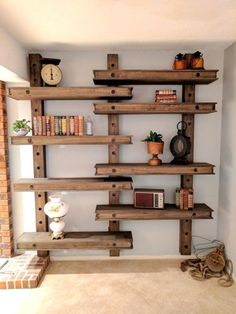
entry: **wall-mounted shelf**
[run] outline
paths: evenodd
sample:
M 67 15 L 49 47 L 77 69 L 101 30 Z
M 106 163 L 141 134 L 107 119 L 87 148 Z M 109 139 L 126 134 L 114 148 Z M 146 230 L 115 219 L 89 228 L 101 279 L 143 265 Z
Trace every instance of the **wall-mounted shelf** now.
M 127 103 L 121 102 L 123 103 L 100 103 L 94 104 L 94 113 L 97 114 L 183 114 L 187 113 L 196 114 L 204 114 L 211 113 L 215 112 L 215 103 L 188 103 L 168 104 L 146 103 Z
M 25 179 L 21 179 L 13 183 L 13 187 L 15 191 L 35 191 L 33 192 L 40 191 L 38 192 L 45 191 L 79 191 L 102 190 L 120 191 L 123 190 L 132 190 L 132 179 L 128 177 L 102 178 L 93 178 L 43 178 Z
M 114 144 L 112 143 L 119 144 L 132 144 L 132 136 L 118 135 L 95 135 L 93 136 L 12 136 L 11 139 L 11 143 L 15 145 L 69 145 L 90 144 Z
M 191 175 L 210 174 L 214 174 L 213 169 L 214 171 L 214 165 L 207 163 L 192 163 L 185 165 L 177 165 L 166 163 L 161 164 L 163 165 L 157 166 L 151 166 L 147 164 L 139 163 L 121 163 L 119 164 L 96 164 L 95 166 L 97 175 Z
M 23 87 L 19 87 L 15 88 L 8 88 L 8 97 L 18 100 L 70 100 L 109 99 L 114 99 L 118 98 L 125 99 L 132 99 L 132 88 L 128 87 L 31 87 L 27 88 Z
M 113 69 L 115 70 L 94 70 L 94 83 L 97 84 L 113 85 L 132 84 L 136 85 L 141 84 L 143 85 L 148 84 L 150 85 L 163 84 L 208 84 L 217 80 L 217 74 L 218 70 L 119 70 Z
M 121 204 L 117 205 L 97 205 L 96 210 L 96 220 L 113 220 L 111 219 L 120 220 L 168 220 L 179 219 L 177 220 L 186 219 L 212 219 L 212 214 L 213 210 L 205 204 L 194 204 L 194 210 L 183 210 L 177 209 L 174 204 L 165 204 L 165 209 L 154 209 L 140 208 L 136 208 L 135 209 L 133 205 Z
M 73 249 L 112 249 L 116 248 L 123 249 L 131 249 L 133 246 L 132 234 L 128 231 L 124 232 L 65 232 L 65 239 L 55 240 L 51 240 L 50 233 L 48 232 L 35 232 L 23 233 L 19 238 L 17 242 L 17 248 L 25 250 L 50 250 Z

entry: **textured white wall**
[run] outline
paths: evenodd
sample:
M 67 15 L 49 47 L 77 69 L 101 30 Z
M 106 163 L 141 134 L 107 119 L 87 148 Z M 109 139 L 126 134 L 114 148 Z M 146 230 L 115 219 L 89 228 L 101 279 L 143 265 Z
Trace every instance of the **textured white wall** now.
M 221 114 L 223 51 L 218 49 L 204 51 L 206 69 L 219 69 L 219 80 L 209 85 L 196 86 L 196 101 L 214 101 L 218 102 L 217 108 L 218 112 L 213 114 L 196 116 L 195 133 L 195 161 L 205 161 L 216 165 L 216 176 L 195 176 L 194 180 L 195 196 L 195 202 L 205 202 L 214 209 L 214 220 L 201 220 L 193 222 L 193 234 L 198 235 L 212 239 L 216 239 L 218 199 Z M 120 134 L 133 135 L 133 145 L 122 145 L 120 151 L 120 162 L 146 162 L 149 157 L 146 152 L 145 144 L 140 140 L 152 129 L 162 133 L 165 141 L 165 150 L 162 157 L 163 161 L 168 162 L 172 159 L 169 149 L 170 140 L 176 133 L 176 123 L 181 120 L 181 115 L 120 115 Z M 134 250 L 122 251 L 121 255 L 178 255 L 179 221 L 172 221 L 129 221 L 121 222 L 121 230 L 132 230 L 134 241 Z M 107 162 L 107 147 L 100 145 L 82 146 L 47 146 L 47 172 L 49 177 L 76 177 L 95 176 L 94 164 Z M 66 52 L 42 52 L 43 57 L 56 57 L 62 60 L 60 65 L 63 75 L 62 86 L 93 86 L 93 69 L 106 69 L 106 54 L 113 51 L 105 51 L 95 52 L 89 51 L 76 53 Z M 76 231 L 93 230 L 107 230 L 108 221 L 95 221 L 95 205 L 108 203 L 108 191 L 101 192 L 70 192 L 64 195 L 64 199 L 70 204 L 70 210 L 65 218 L 66 230 Z M 179 51 L 114 51 L 120 55 L 119 62 L 120 68 L 129 69 L 141 68 L 146 69 L 171 69 L 174 56 Z M 46 101 L 45 105 L 47 113 L 57 115 L 90 114 L 94 120 L 95 134 L 107 134 L 107 115 L 93 115 L 93 101 Z M 180 184 L 179 176 L 133 176 L 134 187 L 151 187 L 164 188 L 166 193 L 166 201 L 173 202 L 174 189 Z M 133 92 L 134 96 L 132 101 L 153 101 L 156 89 L 170 86 L 135 86 Z M 32 212 L 22 218 L 16 231 L 16 237 L 24 230 L 35 230 Z M 107 255 L 106 251 L 66 251 L 52 254 L 61 256 L 76 255 Z M 122 192 L 121 202 L 132 202 L 132 192 Z M 181 98 L 181 86 L 171 86 L 177 90 L 179 101 Z M 15 178 L 25 176 L 24 170 L 15 173 Z M 30 170 L 29 163 L 22 158 L 26 165 L 30 177 Z M 32 198 L 33 193 L 28 192 L 23 194 Z M 25 198 L 26 207 L 30 206 L 29 199 Z M 23 148 L 13 147 L 15 152 Z M 30 108 L 26 101 L 25 108 Z M 22 211 L 22 205 L 17 209 Z
M 225 243 L 228 257 L 232 259 L 234 266 L 236 263 L 236 245 L 235 247 L 236 232 L 235 223 L 236 219 L 235 202 L 236 170 L 236 151 L 235 146 L 236 124 L 235 125 L 236 107 L 235 105 L 236 101 L 236 43 L 225 50 L 224 63 L 224 73 L 223 96 L 222 125 L 221 150 L 220 184 L 219 197 L 219 218 L 218 231 L 219 239 Z M 235 270 L 233 274 L 236 274 Z

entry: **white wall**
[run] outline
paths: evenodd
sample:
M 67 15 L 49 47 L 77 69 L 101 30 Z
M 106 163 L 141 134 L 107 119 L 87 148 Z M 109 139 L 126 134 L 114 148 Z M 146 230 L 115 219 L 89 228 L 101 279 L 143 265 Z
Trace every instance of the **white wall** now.
M 0 27 L 0 41 L 1 45 L 0 54 L 0 65 L 15 73 L 20 77 L 23 79 L 27 80 L 28 75 L 27 58 L 26 50 L 13 38 L 6 31 Z
M 217 108 L 218 112 L 213 114 L 196 116 L 195 135 L 195 161 L 205 161 L 216 165 L 216 176 L 195 176 L 194 180 L 195 196 L 195 202 L 205 202 L 214 209 L 214 220 L 201 220 L 193 222 L 193 234 L 212 239 L 216 239 L 218 199 L 221 114 L 222 84 L 223 50 L 204 50 L 205 64 L 207 69 L 219 69 L 219 80 L 209 85 L 196 86 L 196 101 L 214 101 L 218 102 Z M 133 145 L 122 145 L 120 158 L 121 162 L 146 162 L 149 157 L 146 152 L 145 144 L 140 141 L 151 129 L 163 133 L 165 142 L 165 150 L 162 157 L 163 161 L 168 162 L 172 159 L 169 149 L 169 142 L 176 133 L 176 125 L 182 116 L 174 115 L 121 115 L 120 120 L 120 134 L 133 135 Z M 179 221 L 126 221 L 121 223 L 121 230 L 132 230 L 135 245 L 133 250 L 122 251 L 122 255 L 178 255 Z M 98 145 L 92 146 L 47 146 L 47 172 L 49 177 L 79 177 L 94 176 L 95 172 L 94 165 L 98 163 L 107 163 L 107 147 Z M 73 53 L 65 52 L 42 52 L 43 57 L 56 57 L 62 60 L 60 66 L 63 72 L 63 79 L 62 86 L 93 86 L 93 69 L 106 69 L 106 55 L 109 51 L 94 52 L 90 51 Z M 70 204 L 70 210 L 65 218 L 66 230 L 76 231 L 93 230 L 107 230 L 108 221 L 95 221 L 95 208 L 97 204 L 108 204 L 108 192 L 104 191 L 100 192 L 94 192 L 70 192 L 64 195 L 65 200 Z M 171 69 L 173 59 L 177 51 L 137 51 L 117 51 L 120 57 L 119 62 L 121 68 L 166 69 Z M 107 115 L 93 115 L 93 101 L 46 101 L 46 113 L 56 115 L 91 114 L 94 120 L 96 134 L 107 134 Z M 166 193 L 166 200 L 172 203 L 174 190 L 179 184 L 179 176 L 133 176 L 134 187 L 151 187 L 164 188 Z M 155 90 L 166 86 L 135 86 L 133 101 L 153 101 Z M 106 251 L 64 251 L 53 255 L 107 255 Z M 122 192 L 122 202 L 132 202 L 132 192 Z M 33 228 L 34 223 L 27 215 L 24 219 L 26 228 Z M 179 100 L 181 96 L 181 86 L 171 86 L 177 89 Z M 34 194 L 30 192 L 26 195 Z
M 219 216 L 218 233 L 219 239 L 225 243 L 227 254 L 230 259 L 232 259 L 234 265 L 236 265 L 236 245 L 235 247 L 236 232 L 235 223 L 236 219 L 235 202 L 236 170 L 236 152 L 235 145 L 236 125 L 235 121 L 236 113 L 236 68 L 236 43 L 225 50 L 224 63 L 224 73 L 223 96 L 222 125 L 221 152 L 220 182 L 219 199 Z M 233 274 L 236 274 L 235 270 Z

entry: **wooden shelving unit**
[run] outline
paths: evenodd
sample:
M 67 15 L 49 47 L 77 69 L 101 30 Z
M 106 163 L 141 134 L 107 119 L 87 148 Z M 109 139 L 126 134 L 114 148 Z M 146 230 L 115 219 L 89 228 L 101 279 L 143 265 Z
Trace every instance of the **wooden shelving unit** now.
M 195 114 L 202 114 L 211 113 L 215 112 L 215 103 L 187 103 L 167 104 L 161 105 L 163 104 L 149 103 L 117 103 L 100 103 L 94 104 L 94 113 L 97 114 L 184 114 L 188 113 Z
M 205 204 L 195 204 L 193 210 L 181 210 L 176 208 L 175 204 L 165 204 L 165 209 L 134 208 L 134 206 L 130 204 L 124 204 L 120 205 L 97 205 L 96 210 L 96 220 L 110 220 L 115 219 L 120 221 L 121 220 L 172 220 L 176 219 L 180 220 L 185 219 L 212 219 L 212 212 L 214 211 Z
M 32 87 L 28 88 L 22 87 L 16 87 L 14 88 L 8 88 L 8 96 L 14 99 L 19 100 L 72 100 L 107 99 L 111 98 L 112 99 L 122 98 L 121 99 L 132 99 L 132 88 L 122 87 Z
M 49 250 L 72 249 L 110 249 L 110 256 L 119 256 L 119 250 L 124 248 L 128 249 L 132 248 L 132 237 L 131 232 L 120 232 L 119 222 L 123 220 L 131 220 L 178 219 L 180 223 L 180 254 L 191 254 L 192 220 L 201 219 L 212 219 L 212 209 L 205 204 L 195 204 L 194 210 L 181 211 L 172 204 L 165 204 L 165 209 L 161 210 L 151 209 L 138 209 L 126 204 L 120 204 L 120 191 L 132 189 L 132 179 L 118 176 L 131 175 L 179 175 L 181 179 L 181 187 L 193 188 L 193 175 L 214 175 L 214 165 L 202 162 L 198 163 L 194 162 L 194 114 L 207 114 L 215 112 L 215 102 L 195 102 L 195 84 L 208 84 L 217 80 L 217 70 L 120 70 L 118 64 L 118 55 L 112 54 L 107 55 L 107 70 L 94 70 L 94 84 L 106 85 L 106 87 L 42 87 L 40 75 L 42 57 L 37 54 L 30 54 L 30 88 L 10 88 L 8 94 L 11 98 L 21 100 L 31 100 L 32 117 L 35 114 L 44 115 L 44 105 L 43 100 L 62 100 L 105 99 L 109 102 L 94 103 L 94 114 L 108 114 L 108 135 L 102 136 L 45 136 L 11 137 L 12 144 L 19 145 L 33 145 L 34 167 L 34 179 L 23 179 L 14 183 L 14 190 L 19 191 L 35 191 L 36 221 L 36 233 L 24 233 L 18 241 L 17 248 L 27 250 L 38 250 L 38 255 L 45 256 Z M 186 134 L 191 140 L 191 151 L 188 157 L 189 164 L 185 165 L 162 164 L 161 166 L 152 166 L 142 163 L 119 163 L 119 144 L 132 144 L 131 135 L 119 135 L 119 114 L 182 114 L 181 119 L 188 124 Z M 109 205 L 97 205 L 96 212 L 96 220 L 109 220 L 108 232 L 67 232 L 65 238 L 61 240 L 51 240 L 50 235 L 47 231 L 47 220 L 42 210 L 47 200 L 46 192 L 60 190 L 82 191 L 99 190 L 109 190 Z M 80 144 L 108 144 L 108 163 L 95 165 L 97 175 L 107 175 L 107 178 L 46 178 L 45 151 L 47 145 L 77 145 Z M 118 85 L 131 85 L 129 84 L 156 85 L 166 84 L 175 85 L 182 85 L 182 101 L 177 104 L 168 104 L 119 102 L 119 101 L 132 98 L 132 87 L 118 87 Z
M 195 163 L 184 165 L 177 165 L 166 163 L 161 164 L 163 165 L 157 166 L 151 166 L 147 164 L 139 163 L 125 163 L 121 164 L 95 164 L 96 171 L 96 175 L 194 175 L 213 174 L 214 165 L 206 163 Z
M 55 240 L 51 240 L 50 233 L 48 232 L 31 232 L 27 233 L 23 233 L 20 237 L 17 242 L 17 248 L 24 250 L 56 250 L 79 249 L 112 249 L 116 248 L 123 249 L 130 249 L 133 247 L 133 243 L 132 236 L 131 232 L 65 232 L 65 239 Z
M 107 135 L 97 135 L 95 136 L 12 136 L 11 139 L 11 143 L 15 145 L 76 145 L 83 144 L 81 145 L 88 144 L 97 145 L 117 143 L 115 144 L 132 144 L 132 136 L 115 135 L 111 136 Z
M 126 178 L 94 178 L 88 177 L 90 178 L 43 178 L 25 179 L 21 179 L 13 183 L 14 190 L 19 192 L 22 191 L 33 191 L 38 192 L 43 191 L 47 192 L 48 191 L 89 191 L 98 190 L 102 191 L 107 190 L 115 191 L 128 190 L 132 190 L 132 178 Z
M 182 84 L 208 84 L 214 82 L 217 78 L 217 74 L 218 70 L 138 70 L 126 70 L 111 69 L 107 70 L 94 70 L 94 83 L 103 85 L 124 85 L 128 84 L 141 85 L 146 85 L 175 84 L 173 85 Z

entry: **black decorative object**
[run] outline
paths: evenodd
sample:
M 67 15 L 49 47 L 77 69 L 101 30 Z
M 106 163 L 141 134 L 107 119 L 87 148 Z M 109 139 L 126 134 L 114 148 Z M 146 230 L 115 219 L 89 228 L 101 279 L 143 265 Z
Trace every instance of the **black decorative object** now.
M 177 125 L 177 135 L 173 137 L 170 143 L 170 150 L 174 157 L 174 159 L 170 162 L 173 164 L 188 164 L 187 156 L 190 152 L 191 148 L 191 145 L 190 138 L 184 134 L 187 128 L 187 123 L 183 121 L 179 121 Z

